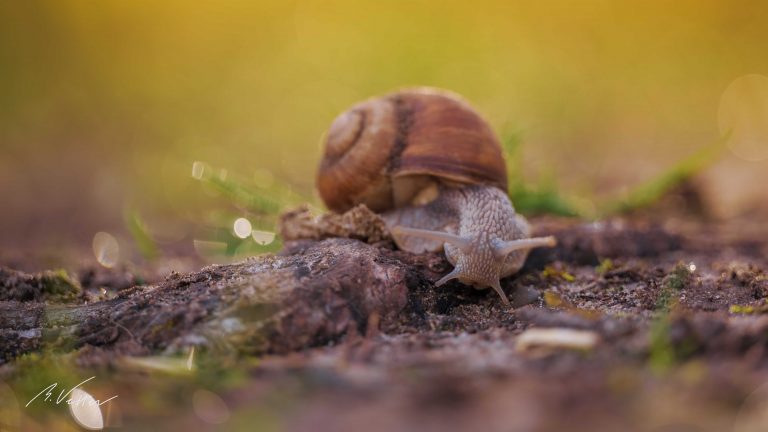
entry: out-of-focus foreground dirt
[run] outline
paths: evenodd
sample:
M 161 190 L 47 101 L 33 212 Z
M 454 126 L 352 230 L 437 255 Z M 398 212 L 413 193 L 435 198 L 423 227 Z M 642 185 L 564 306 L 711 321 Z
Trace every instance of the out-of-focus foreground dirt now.
M 395 250 L 391 242 L 382 236 L 291 241 L 279 255 L 255 257 L 236 264 L 213 266 L 185 274 L 174 273 L 154 284 L 140 285 L 87 273 L 67 282 L 54 273 L 28 274 L 5 269 L 0 274 L 0 369 L 18 403 L 12 421 L 30 430 L 67 424 L 67 418 L 24 408 L 32 384 L 24 377 L 52 357 L 62 359 L 82 377 L 96 375 L 101 382 L 92 391 L 118 393 L 110 422 L 130 428 L 277 428 L 293 430 L 509 430 L 750 431 L 768 428 L 768 305 L 768 227 L 756 216 L 726 223 L 686 217 L 656 217 L 642 214 L 593 223 L 551 217 L 532 220 L 537 234 L 554 233 L 560 242 L 555 249 L 534 251 L 521 273 L 502 282 L 515 308 L 505 309 L 493 291 L 478 291 L 454 282 L 438 289 L 432 284 L 451 268 L 440 254 L 418 256 Z M 220 398 L 207 412 L 226 412 L 226 417 L 212 417 L 199 407 L 199 388 L 213 389 Z M 177 358 L 182 366 L 157 367 Z M 130 279 L 125 272 L 115 272 L 115 279 Z M 187 369 L 180 379 L 172 372 Z

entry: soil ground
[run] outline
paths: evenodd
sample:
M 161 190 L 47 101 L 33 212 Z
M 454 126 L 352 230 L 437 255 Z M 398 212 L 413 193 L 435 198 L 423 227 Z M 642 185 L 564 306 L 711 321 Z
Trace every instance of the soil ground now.
M 760 214 L 725 223 L 676 213 L 651 211 L 595 223 L 547 217 L 532 219 L 537 234 L 554 234 L 560 242 L 555 249 L 534 251 L 519 274 L 502 282 L 515 308 L 506 309 L 493 291 L 478 291 L 455 282 L 437 289 L 432 284 L 451 267 L 440 254 L 417 256 L 395 250 L 388 240 L 368 244 L 355 238 L 292 241 L 282 253 L 167 277 L 146 270 L 139 281 L 130 270 L 81 272 L 73 283 L 83 288 L 71 296 L 66 285 L 53 293 L 45 281 L 57 276 L 3 271 L 0 328 L 2 417 L 1 425 L 29 430 L 77 430 L 65 407 L 37 401 L 25 408 L 24 403 L 53 381 L 76 384 L 89 376 L 97 376 L 86 388 L 98 398 L 120 395 L 102 408 L 108 425 L 130 430 L 320 430 L 653 431 L 755 431 L 768 429 L 768 263 L 768 228 Z M 553 331 L 560 341 L 547 340 L 541 329 Z

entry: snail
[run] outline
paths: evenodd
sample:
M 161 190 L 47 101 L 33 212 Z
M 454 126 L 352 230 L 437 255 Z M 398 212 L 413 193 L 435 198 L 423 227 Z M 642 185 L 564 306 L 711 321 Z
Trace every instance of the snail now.
M 324 152 L 317 175 L 317 189 L 327 208 L 340 213 L 360 203 L 381 214 L 399 249 L 415 253 L 443 250 L 447 259 L 455 268 L 435 283 L 439 287 L 453 278 L 479 289 L 494 288 L 506 306 L 510 304 L 500 285 L 500 278 L 519 272 L 531 248 L 556 245 L 554 237 L 530 238 L 530 228 L 525 218 L 516 213 L 507 193 L 506 166 L 499 141 L 490 127 L 476 111 L 458 95 L 447 91 L 430 88 L 414 88 L 400 91 L 360 102 L 338 116 L 332 123 L 325 137 Z

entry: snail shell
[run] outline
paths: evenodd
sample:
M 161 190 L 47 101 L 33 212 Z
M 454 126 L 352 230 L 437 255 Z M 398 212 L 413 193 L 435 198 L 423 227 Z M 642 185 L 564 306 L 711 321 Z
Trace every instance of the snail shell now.
M 416 88 L 366 100 L 356 105 L 336 118 L 329 129 L 325 143 L 325 151 L 318 171 L 317 186 L 322 199 L 331 210 L 342 213 L 360 202 L 378 212 L 407 205 L 424 189 L 435 182 L 492 185 L 506 192 L 507 188 L 506 168 L 498 138 L 482 117 L 459 96 L 448 92 L 429 88 Z

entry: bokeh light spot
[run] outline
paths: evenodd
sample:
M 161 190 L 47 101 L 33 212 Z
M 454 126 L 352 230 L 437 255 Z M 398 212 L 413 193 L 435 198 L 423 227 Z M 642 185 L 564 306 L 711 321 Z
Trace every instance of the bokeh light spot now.
M 94 254 L 98 263 L 107 268 L 112 268 L 117 264 L 119 257 L 119 245 L 117 239 L 109 233 L 103 232 L 98 232 L 93 236 L 92 246 Z
M 199 161 L 195 161 L 192 166 L 192 177 L 199 180 L 203 177 L 205 169 L 205 164 Z
M 266 245 L 270 244 L 274 241 L 275 237 L 275 233 L 272 232 L 255 230 L 252 232 L 252 236 L 256 242 L 260 245 Z
M 103 429 L 104 425 L 103 417 L 98 402 L 87 392 L 78 388 L 74 388 L 70 396 L 69 409 L 70 413 L 76 422 L 83 428 L 91 430 L 99 430 Z
M 221 397 L 214 393 L 206 390 L 198 389 L 192 394 L 192 403 L 195 414 L 203 421 L 210 424 L 221 424 L 228 420 L 230 414 L 229 409 L 224 401 Z
M 731 151 L 741 159 L 754 162 L 768 158 L 768 77 L 763 75 L 749 74 L 738 78 L 731 82 L 722 95 L 718 111 L 718 124 L 721 135 L 731 132 L 731 136 L 728 144 Z
M 244 239 L 251 235 L 252 227 L 250 221 L 244 218 L 239 218 L 234 221 L 233 229 L 236 236 L 242 239 Z

